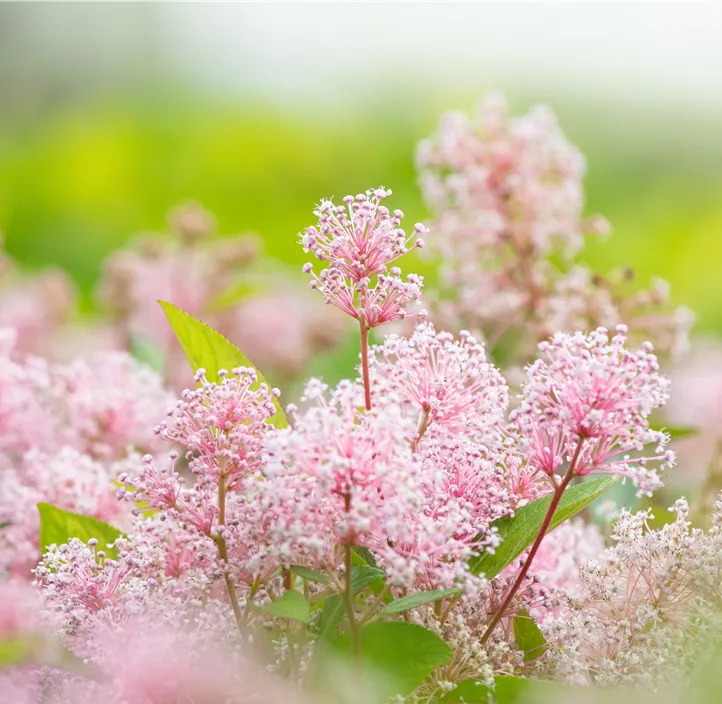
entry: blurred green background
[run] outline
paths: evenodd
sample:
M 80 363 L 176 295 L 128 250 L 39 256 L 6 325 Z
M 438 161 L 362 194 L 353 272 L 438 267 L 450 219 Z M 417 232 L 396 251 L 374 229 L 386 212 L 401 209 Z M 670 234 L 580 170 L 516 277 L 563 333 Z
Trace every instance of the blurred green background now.
M 486 5 L 282 4 L 261 5 L 149 4 L 91 5 L 0 5 L 0 223 L 10 254 L 31 270 L 53 262 L 67 268 L 82 288 L 86 307 L 103 258 L 139 231 L 163 228 L 167 210 L 182 199 L 195 198 L 217 215 L 222 232 L 256 231 L 263 236 L 268 255 L 298 265 L 306 258 L 296 243 L 296 233 L 312 221 L 312 206 L 324 196 L 339 196 L 382 184 L 395 190 L 394 205 L 404 209 L 412 222 L 425 217 L 412 163 L 416 143 L 433 130 L 441 112 L 452 107 L 467 110 L 491 89 L 504 91 L 516 113 L 542 101 L 554 108 L 566 133 L 588 158 L 588 212 L 603 212 L 615 228 L 611 241 L 591 247 L 586 256 L 603 271 L 620 264 L 632 265 L 644 280 L 655 274 L 671 281 L 674 301 L 692 306 L 700 316 L 699 329 L 722 331 L 722 282 L 719 275 L 722 237 L 722 17 L 719 6 L 490 4 Z

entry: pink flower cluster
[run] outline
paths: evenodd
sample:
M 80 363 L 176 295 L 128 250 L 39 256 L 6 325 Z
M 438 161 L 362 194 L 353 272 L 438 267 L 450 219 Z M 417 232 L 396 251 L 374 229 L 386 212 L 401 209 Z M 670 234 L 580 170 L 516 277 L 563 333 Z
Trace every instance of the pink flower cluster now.
M 426 311 L 409 312 L 406 307 L 411 304 L 420 302 L 423 278 L 410 274 L 405 282 L 401 277 L 400 268 L 387 266 L 414 248 L 423 247 L 423 240 L 413 238 L 428 231 L 422 224 L 415 225 L 413 235 L 408 236 L 400 226 L 403 212 L 397 209 L 392 213 L 381 202 L 392 193 L 382 187 L 356 196 L 345 196 L 343 205 L 335 205 L 329 200 L 322 202 L 313 213 L 319 218 L 318 225 L 307 228 L 300 241 L 305 251 L 313 253 L 317 259 L 329 264 L 319 275 L 313 274 L 313 266 L 310 262 L 303 267 L 304 272 L 312 275 L 311 287 L 319 290 L 327 303 L 332 304 L 370 328 L 411 315 L 424 316 Z
M 12 348 L 13 336 L 5 331 L 3 335 L 6 343 L 0 368 L 0 406 L 3 426 L 0 430 L 0 471 L 5 489 L 0 495 L 0 524 L 7 524 L 0 532 L 0 574 L 28 580 L 39 557 L 39 519 L 36 503 L 47 502 L 64 509 L 92 516 L 124 526 L 128 522 L 129 512 L 116 502 L 113 482 L 140 453 L 159 451 L 169 446 L 153 434 L 152 426 L 161 419 L 171 400 L 156 375 L 123 353 L 109 353 L 68 365 L 48 364 L 43 360 L 18 353 Z
M 452 305 L 439 308 L 458 332 L 444 332 L 423 321 L 407 335 L 393 334 L 369 350 L 369 329 L 411 316 L 421 297 L 422 277 L 401 277 L 397 259 L 421 245 L 422 224 L 409 235 L 401 228 L 402 214 L 381 204 L 392 192 L 382 188 L 317 206 L 318 225 L 307 229 L 300 241 L 326 268 L 303 267 L 324 299 L 360 322 L 361 362 L 357 376 L 332 386 L 311 378 L 298 405 L 288 405 L 289 426 L 280 428 L 278 390 L 262 382 L 255 368 L 196 370 L 194 383 L 173 406 L 158 376 L 122 352 L 105 353 L 63 365 L 27 356 L 14 348 L 14 333 L 0 331 L 0 573 L 0 614 L 0 636 L 32 643 L 19 665 L 0 674 L 0 690 L 18 702 L 139 704 L 300 701 L 337 631 L 357 664 L 362 663 L 363 628 L 389 621 L 421 624 L 454 646 L 448 662 L 435 668 L 408 701 L 440 701 L 463 679 L 493 685 L 496 674 L 533 674 L 578 683 L 629 684 L 665 681 L 660 665 L 667 656 L 682 664 L 693 619 L 698 632 L 712 632 L 720 607 L 722 499 L 709 532 L 690 529 L 686 501 L 675 504 L 676 521 L 655 532 L 649 528 L 650 513 L 622 512 L 606 552 L 601 531 L 580 521 L 554 528 L 555 513 L 572 481 L 594 473 L 629 478 L 644 495 L 662 485 L 658 471 L 674 464 L 667 434 L 650 426 L 650 416 L 666 404 L 670 389 L 649 343 L 630 349 L 625 325 L 579 332 L 590 319 L 623 317 L 639 308 L 600 294 L 573 259 L 589 229 L 581 219 L 583 161 L 544 109 L 510 122 L 500 102 L 489 101 L 475 121 L 452 115 L 420 152 L 425 190 L 436 211 L 446 284 L 459 295 Z M 202 316 L 250 256 L 246 240 L 201 245 L 214 226 L 206 212 L 193 208 L 175 212 L 173 226 L 178 242 L 115 257 L 106 286 L 128 345 L 140 335 L 160 339 L 157 312 L 150 314 L 149 298 L 168 297 Z M 38 501 L 110 522 L 124 532 L 112 545 L 74 537 L 39 554 Z M 518 511 L 543 496 L 548 506 L 535 535 L 486 576 L 474 573 L 472 557 L 498 550 Z M 562 329 L 538 345 L 540 356 L 526 367 L 526 379 L 515 396 L 480 341 L 457 323 L 466 320 L 496 346 L 512 328 L 524 339 L 506 347 L 510 364 L 521 366 L 550 323 Z M 217 319 L 257 321 L 261 330 L 279 329 L 275 303 Z M 546 641 L 528 653 L 516 628 L 526 619 L 535 621 Z M 307 352 L 324 345 L 295 331 L 289 339 Z
M 663 351 L 679 352 L 686 347 L 686 336 L 694 318 L 687 309 L 668 310 L 668 294 L 664 282 L 656 283 L 650 291 L 629 291 L 632 272 L 627 268 L 606 277 L 595 274 L 575 258 L 588 234 L 605 234 L 610 227 L 602 218 L 582 219 L 584 160 L 578 150 L 565 139 L 551 110 L 539 106 L 521 118 L 510 118 L 504 100 L 496 94 L 484 100 L 471 118 L 457 111 L 443 116 L 437 133 L 419 145 L 417 159 L 422 189 L 434 216 L 431 245 L 440 254 L 443 297 L 432 308 L 433 316 L 451 329 L 465 327 L 484 335 L 493 349 L 513 347 L 515 358 L 531 358 L 535 344 L 557 332 L 627 323 L 639 338 L 652 338 Z
M 371 358 L 371 377 L 382 403 L 386 400 L 396 403 L 401 400 L 403 412 L 416 422 L 416 440 L 420 441 L 424 434 L 443 430 L 482 442 L 491 443 L 498 436 L 504 424 L 509 401 L 507 385 L 500 373 L 487 359 L 484 348 L 466 331 L 461 332 L 458 341 L 449 333 L 436 331 L 430 323 L 419 324 L 409 338 L 397 335 L 388 335 L 383 345 L 373 348 Z
M 648 415 L 665 404 L 668 398 L 669 383 L 659 372 L 658 363 L 648 344 L 636 353 L 626 348 L 626 329 L 622 325 L 611 340 L 603 327 L 589 335 L 559 333 L 551 341 L 540 344 L 544 356 L 529 367 L 519 407 L 512 412 L 511 418 L 518 428 L 520 441 L 529 462 L 540 472 L 552 477 L 568 462 L 577 477 L 594 473 L 613 474 L 630 478 L 639 488 L 640 493 L 649 494 L 661 485 L 654 463 L 663 469 L 674 464 L 674 453 L 664 448 L 670 440 L 668 434 L 650 428 Z M 650 443 L 655 446 L 651 455 L 641 454 Z

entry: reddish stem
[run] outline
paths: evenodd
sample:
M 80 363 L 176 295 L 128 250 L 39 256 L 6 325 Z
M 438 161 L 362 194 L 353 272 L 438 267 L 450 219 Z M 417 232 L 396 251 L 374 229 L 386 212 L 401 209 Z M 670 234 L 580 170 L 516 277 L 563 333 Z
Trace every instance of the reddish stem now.
M 365 404 L 366 410 L 371 410 L 371 396 L 369 370 L 368 351 L 368 344 L 369 328 L 364 315 L 359 316 L 362 372 L 365 396 Z
M 555 488 L 551 502 L 535 540 L 520 571 L 497 612 L 480 640 L 481 646 L 486 643 L 494 630 L 501 620 L 524 580 L 543 540 L 548 531 L 560 501 L 567 487 L 575 475 L 575 470 L 581 450 L 584 438 L 580 438 L 566 474 L 559 485 Z

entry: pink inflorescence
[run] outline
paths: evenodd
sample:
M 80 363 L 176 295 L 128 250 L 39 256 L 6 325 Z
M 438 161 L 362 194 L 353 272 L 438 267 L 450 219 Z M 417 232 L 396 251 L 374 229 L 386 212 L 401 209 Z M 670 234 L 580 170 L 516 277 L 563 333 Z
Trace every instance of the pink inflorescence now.
M 520 432 L 520 440 L 532 465 L 551 477 L 567 462 L 574 462 L 574 474 L 581 476 L 593 473 L 609 473 L 631 478 L 643 494 L 649 494 L 662 484 L 656 470 L 650 465 L 657 462 L 662 470 L 674 463 L 674 453 L 665 449 L 670 437 L 663 432 L 651 429 L 648 418 L 652 411 L 663 406 L 668 399 L 669 381 L 660 374 L 657 360 L 649 343 L 636 352 L 626 348 L 626 327 L 620 326 L 611 340 L 603 327 L 588 335 L 560 333 L 539 346 L 545 358 L 539 359 L 528 368 L 520 406 L 510 415 Z M 650 455 L 639 455 L 650 442 L 655 444 L 655 452 Z
M 419 441 L 428 430 L 432 433 L 439 429 L 487 442 L 497 436 L 504 424 L 508 401 L 508 387 L 496 367 L 487 360 L 484 347 L 465 331 L 461 332 L 458 341 L 448 332 L 436 332 L 431 323 L 421 323 L 410 338 L 396 335 L 387 336 L 383 344 L 373 349 L 371 369 L 372 381 L 383 404 L 385 399 L 395 403 L 400 402 L 409 409 L 409 416 L 417 421 L 416 436 Z
M 418 579 L 446 586 L 467 569 L 463 558 L 469 554 L 465 533 L 463 540 L 454 536 L 461 526 L 472 520 L 464 514 L 467 508 L 449 498 L 444 513 L 435 499 L 424 492 L 423 470 L 408 441 L 410 425 L 397 408 L 385 406 L 362 415 L 359 410 L 363 389 L 350 382 L 342 382 L 327 400 L 325 385 L 314 381 L 307 389 L 306 397 L 313 405 L 298 418 L 296 426 L 268 436 L 266 443 L 266 460 L 259 480 L 249 489 L 261 540 L 267 544 L 268 551 L 283 565 L 302 564 L 318 569 L 332 569 L 339 563 L 344 546 L 363 546 L 373 550 L 380 564 L 386 569 L 389 583 L 409 586 Z M 429 488 L 436 484 L 429 478 Z
M 277 389 L 271 389 L 265 384 L 258 384 L 257 372 L 252 368 L 239 367 L 230 374 L 224 370 L 219 371 L 220 383 L 214 383 L 208 380 L 202 368 L 195 375 L 200 387 L 183 392 L 183 397 L 169 413 L 169 417 L 155 429 L 160 438 L 175 442 L 187 448 L 187 458 L 196 477 L 217 484 L 219 475 L 226 477 L 230 488 L 240 479 L 254 472 L 259 463 L 263 436 L 271 426 L 269 421 L 277 411 L 273 400 L 281 394 Z
M 416 224 L 412 235 L 407 235 L 400 225 L 403 214 L 400 210 L 391 211 L 380 202 L 391 194 L 390 190 L 380 188 L 355 196 L 345 196 L 343 205 L 335 205 L 329 200 L 322 202 L 313 213 L 319 218 L 318 225 L 307 228 L 300 241 L 305 251 L 313 253 L 319 261 L 328 262 L 328 267 L 316 276 L 311 263 L 304 264 L 303 271 L 312 275 L 311 287 L 319 290 L 327 303 L 333 304 L 352 317 L 364 321 L 369 328 L 412 315 L 425 316 L 425 311 L 410 312 L 405 308 L 410 304 L 420 302 L 423 278 L 416 275 L 409 275 L 405 282 L 398 267 L 389 268 L 389 264 L 413 249 L 423 246 L 423 240 L 414 238 L 427 231 L 423 225 Z
M 492 350 L 503 341 L 507 354 L 510 347 L 523 359 L 533 356 L 534 344 L 560 330 L 569 331 L 628 323 L 637 337 L 653 340 L 662 351 L 678 352 L 685 348 L 693 317 L 687 309 L 669 310 L 667 285 L 656 280 L 650 290 L 633 289 L 634 272 L 628 267 L 601 277 L 576 258 L 588 235 L 606 234 L 610 227 L 602 217 L 583 218 L 585 161 L 578 149 L 565 138 L 552 111 L 538 106 L 522 117 L 511 117 L 503 97 L 494 94 L 481 102 L 472 117 L 456 111 L 442 116 L 437 133 L 420 143 L 417 155 L 422 190 L 434 216 L 430 245 L 441 257 L 442 300 L 430 301 L 434 318 L 453 328 L 465 327 L 486 337 Z

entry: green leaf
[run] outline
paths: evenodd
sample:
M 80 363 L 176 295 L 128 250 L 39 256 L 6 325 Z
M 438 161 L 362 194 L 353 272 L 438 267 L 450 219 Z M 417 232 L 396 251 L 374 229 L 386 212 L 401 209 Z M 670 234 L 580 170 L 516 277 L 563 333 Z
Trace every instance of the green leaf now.
M 532 544 L 538 533 L 552 499 L 549 495 L 517 510 L 514 517 L 499 519 L 493 523 L 498 529 L 499 536 L 502 541 L 494 553 L 484 552 L 471 559 L 469 565 L 474 574 L 485 574 L 488 580 L 496 576 Z M 614 485 L 617 480 L 613 477 L 596 478 L 571 487 L 566 490 L 561 500 L 550 525 L 550 531 L 573 516 Z
M 265 611 L 275 617 L 299 621 L 307 624 L 310 620 L 310 606 L 308 602 L 300 592 L 293 590 L 286 590 L 279 599 L 265 606 Z
M 318 624 L 319 634 L 320 639 L 326 641 L 333 638 L 345 614 L 345 605 L 343 599 L 337 594 L 326 599 Z M 352 566 L 352 573 L 351 587 L 354 597 L 367 586 L 373 585 L 377 580 L 381 581 L 385 576 L 384 572 L 379 569 L 360 564 Z
M 374 555 L 368 548 L 362 547 L 354 547 L 353 552 L 354 554 L 352 558 L 354 564 L 365 564 L 373 567 L 377 567 Z
M 374 567 L 359 565 L 354 565 L 351 572 L 352 576 L 351 582 L 353 595 L 357 594 L 377 579 L 383 580 L 385 577 L 383 570 Z
M 536 623 L 527 611 L 522 610 L 515 615 L 513 623 L 514 633 L 515 638 L 518 649 L 524 652 L 524 659 L 525 663 L 532 661 L 543 654 L 546 644 L 544 637 Z
M 99 549 L 103 550 L 108 558 L 116 559 L 118 555 L 117 548 L 107 546 L 115 541 L 123 535 L 118 529 L 96 518 L 75 513 L 58 508 L 46 503 L 41 503 L 37 505 L 40 515 L 41 524 L 40 531 L 40 549 L 43 554 L 49 545 L 61 545 L 67 543 L 69 539 L 75 537 L 86 543 L 92 538 L 98 539 Z
M 365 682 L 373 682 L 375 686 L 374 698 L 378 697 L 378 701 L 384 701 L 395 695 L 407 696 L 423 683 L 434 669 L 448 662 L 453 654 L 451 648 L 434 633 L 418 625 L 401 621 L 372 623 L 360 630 L 360 659 Z M 333 643 L 333 652 L 348 659 L 351 659 L 351 647 L 349 635 L 345 634 Z
M 229 372 L 238 367 L 254 367 L 258 375 L 259 383 L 265 383 L 271 387 L 261 373 L 242 351 L 234 345 L 224 336 L 209 326 L 170 303 L 163 301 L 159 301 L 169 321 L 194 372 L 201 368 L 205 369 L 207 380 L 217 383 L 221 380 L 217 372 L 223 368 Z M 271 421 L 278 428 L 287 427 L 287 420 L 275 396 L 273 402 L 277 412 Z
M 590 688 L 578 688 L 562 685 L 551 681 L 507 676 L 500 676 L 495 678 L 495 685 L 493 691 L 485 685 L 479 684 L 474 680 L 465 680 L 459 683 L 455 689 L 441 701 L 445 704 L 455 702 L 463 702 L 467 704 L 488 704 L 492 701 L 496 704 L 542 704 L 542 702 L 569 701 L 576 700 L 568 696 L 578 690 L 582 700 Z
M 2 521 L 4 522 L 0 522 L 0 530 L 4 529 L 11 526 L 13 522 L 9 521 Z
M 460 588 L 449 588 L 445 589 L 423 592 L 418 592 L 392 601 L 379 613 L 386 615 L 400 613 L 443 598 L 456 595 L 464 591 Z
M 330 584 L 330 579 L 327 575 L 317 571 L 298 566 L 293 566 L 289 569 L 292 573 L 297 575 L 302 578 L 312 582 L 323 584 Z

